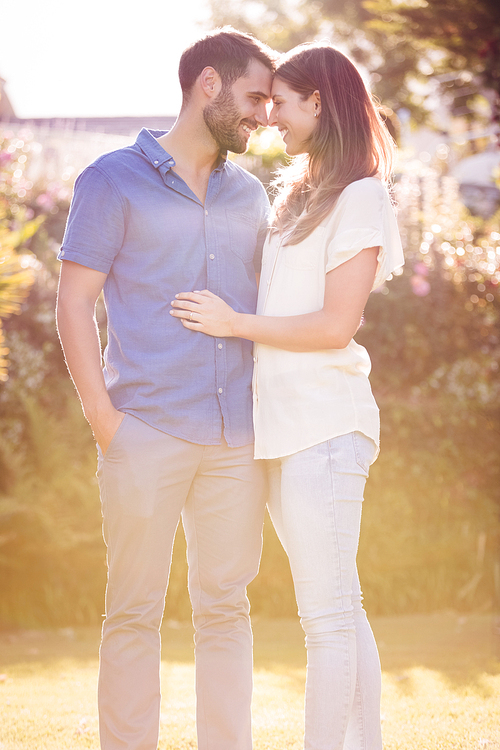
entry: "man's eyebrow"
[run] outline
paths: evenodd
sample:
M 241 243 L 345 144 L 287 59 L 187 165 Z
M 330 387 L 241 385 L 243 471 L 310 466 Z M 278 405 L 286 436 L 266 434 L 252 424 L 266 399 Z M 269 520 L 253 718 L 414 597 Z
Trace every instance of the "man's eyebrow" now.
M 259 91 L 249 91 L 248 94 L 250 96 L 257 96 L 266 100 L 270 100 L 270 94 Z

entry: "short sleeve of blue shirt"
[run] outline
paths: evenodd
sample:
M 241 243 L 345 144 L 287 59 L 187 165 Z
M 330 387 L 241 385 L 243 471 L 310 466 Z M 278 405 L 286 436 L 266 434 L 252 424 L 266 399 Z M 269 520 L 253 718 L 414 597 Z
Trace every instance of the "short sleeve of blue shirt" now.
M 76 180 L 74 192 L 61 250 L 58 256 L 60 260 L 69 260 L 107 274 L 110 270 L 115 257 L 123 244 L 125 231 L 125 214 L 122 199 L 116 187 L 97 166 L 93 165 L 85 169 Z

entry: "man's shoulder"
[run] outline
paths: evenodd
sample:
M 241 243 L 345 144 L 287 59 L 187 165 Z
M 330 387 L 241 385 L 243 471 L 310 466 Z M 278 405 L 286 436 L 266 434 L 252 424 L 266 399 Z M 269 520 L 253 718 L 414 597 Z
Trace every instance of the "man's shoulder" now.
M 129 184 L 131 180 L 131 173 L 138 174 L 145 165 L 144 155 L 134 142 L 120 148 L 101 154 L 80 173 L 77 179 L 76 186 L 84 186 L 88 189 L 97 189 L 102 186 L 112 185 L 120 192 L 123 185 Z
M 124 146 L 102 154 L 97 157 L 89 166 L 89 168 L 96 168 L 104 172 L 119 166 L 126 166 L 130 164 L 136 164 L 141 158 L 142 153 L 135 143 L 131 143 Z

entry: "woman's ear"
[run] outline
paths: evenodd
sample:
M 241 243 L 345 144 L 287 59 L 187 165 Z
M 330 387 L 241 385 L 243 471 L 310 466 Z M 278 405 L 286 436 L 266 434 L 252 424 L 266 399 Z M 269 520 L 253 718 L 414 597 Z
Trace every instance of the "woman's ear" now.
M 202 70 L 199 80 L 201 88 L 206 96 L 211 99 L 216 98 L 220 92 L 222 85 L 220 76 L 216 70 L 212 66 L 208 66 Z
M 321 101 L 320 94 L 319 90 L 315 90 L 312 95 L 312 99 L 314 107 L 314 116 L 318 118 L 321 112 Z

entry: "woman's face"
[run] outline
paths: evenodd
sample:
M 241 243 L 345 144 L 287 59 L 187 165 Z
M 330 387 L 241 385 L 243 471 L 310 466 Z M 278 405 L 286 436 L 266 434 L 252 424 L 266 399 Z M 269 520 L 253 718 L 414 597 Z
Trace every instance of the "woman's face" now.
M 291 156 L 307 153 L 309 139 L 317 125 L 320 112 L 320 106 L 319 92 L 314 92 L 307 100 L 302 100 L 302 95 L 294 91 L 278 77 L 274 77 L 272 88 L 272 108 L 269 118 L 269 125 L 277 127 L 284 141 L 286 153 Z

